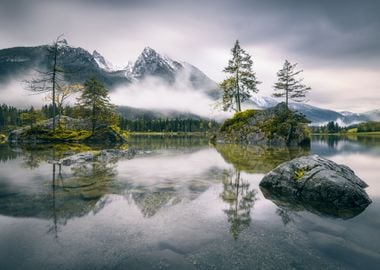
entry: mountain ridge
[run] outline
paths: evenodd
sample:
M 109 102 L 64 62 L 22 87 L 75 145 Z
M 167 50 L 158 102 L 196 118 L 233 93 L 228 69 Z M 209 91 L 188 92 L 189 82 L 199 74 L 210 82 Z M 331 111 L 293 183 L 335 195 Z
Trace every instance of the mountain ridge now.
M 129 85 L 137 81 L 142 81 L 149 77 L 156 77 L 170 85 L 177 83 L 178 81 L 185 82 L 195 91 L 200 91 L 212 100 L 216 101 L 220 96 L 220 91 L 217 83 L 212 80 L 203 72 L 189 63 L 181 61 L 177 61 L 159 53 L 150 47 L 145 47 L 134 63 L 130 62 L 124 67 L 116 67 L 96 50 L 91 53 L 80 47 L 74 47 L 70 45 L 64 39 L 59 47 L 59 57 L 63 59 L 60 63 L 61 67 L 65 70 L 78 72 L 71 72 L 65 77 L 68 82 L 81 83 L 91 75 L 96 75 L 111 91 L 121 85 Z M 31 46 L 23 46 L 1 49 L 0 52 L 0 82 L 4 83 L 16 76 L 30 74 L 33 70 L 46 68 L 50 65 L 47 53 L 49 45 Z M 334 121 L 343 126 L 366 121 L 380 121 L 380 110 L 374 110 L 360 114 L 347 111 L 339 112 L 302 103 L 290 103 L 290 108 L 299 111 L 304 114 L 312 121 L 312 125 L 323 125 L 330 121 Z M 269 97 L 253 96 L 245 105 L 245 107 L 260 109 L 264 109 L 275 106 L 279 101 Z M 155 112 L 157 115 L 161 113 Z

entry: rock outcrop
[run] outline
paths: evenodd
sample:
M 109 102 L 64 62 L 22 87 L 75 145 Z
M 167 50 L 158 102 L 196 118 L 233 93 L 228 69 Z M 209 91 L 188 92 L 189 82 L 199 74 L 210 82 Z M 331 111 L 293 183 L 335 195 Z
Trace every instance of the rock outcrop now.
M 280 165 L 270 172 L 266 174 L 260 183 L 260 187 L 265 197 L 273 201 L 280 206 L 293 206 L 299 210 L 300 206 L 308 210 L 319 214 L 328 215 L 344 218 L 350 218 L 362 212 L 371 202 L 371 200 L 364 189 L 367 185 L 364 181 L 357 177 L 353 171 L 348 167 L 344 165 L 339 165 L 334 162 L 316 155 L 311 155 L 294 159 Z
M 57 117 L 57 126 L 54 133 L 52 129 L 52 119 L 39 122 L 32 127 L 28 126 L 11 131 L 8 137 L 8 142 L 13 143 L 49 143 L 72 142 L 105 143 L 121 143 L 126 142 L 128 136 L 117 127 L 113 126 L 101 125 L 96 128 L 93 134 L 89 131 L 91 129 L 88 120 L 78 119 L 65 116 L 61 116 L 60 121 Z
M 227 119 L 222 126 L 219 133 L 211 140 L 217 143 L 233 143 L 257 145 L 276 146 L 287 146 L 310 145 L 310 137 L 307 125 L 309 122 L 304 116 L 288 109 L 284 103 L 281 103 L 274 107 L 266 110 L 248 110 L 236 113 L 233 118 Z

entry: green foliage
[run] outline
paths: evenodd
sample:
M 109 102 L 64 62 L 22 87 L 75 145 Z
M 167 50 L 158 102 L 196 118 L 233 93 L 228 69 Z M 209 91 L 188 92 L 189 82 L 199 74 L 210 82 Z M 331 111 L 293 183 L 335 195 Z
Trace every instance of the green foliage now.
M 261 111 L 248 110 L 244 112 L 237 113 L 231 118 L 225 121 L 220 130 L 225 140 L 233 142 L 248 142 L 248 136 L 256 134 L 262 139 L 258 140 L 273 140 L 274 143 L 277 143 L 289 145 L 295 142 L 298 144 L 309 144 L 310 140 L 310 133 L 307 126 L 308 120 L 302 114 L 289 110 L 284 103 L 281 103 L 275 107 Z
M 216 144 L 215 148 L 221 155 L 226 162 L 233 165 L 236 170 L 252 173 L 267 173 L 272 170 L 277 166 L 284 162 L 301 156 L 308 155 L 310 152 L 308 148 L 296 147 L 289 148 L 287 147 L 260 147 L 251 145 L 233 144 Z
M 219 86 L 223 91 L 222 100 L 223 110 L 227 111 L 227 110 L 231 109 L 237 111 L 241 111 L 241 103 L 249 99 L 252 93 L 258 93 L 257 85 L 261 83 L 257 81 L 255 72 L 253 72 L 252 68 L 253 62 L 250 55 L 246 51 L 241 48 L 238 39 L 231 51 L 232 55 L 232 59 L 229 60 L 228 65 L 223 71 L 229 75 Z M 234 103 L 236 104 L 234 108 Z
M 128 132 L 121 130 L 121 128 L 119 126 L 115 125 L 111 125 L 110 127 L 112 131 L 113 131 L 118 134 L 120 134 L 123 139 L 126 140 L 127 140 L 129 135 Z
M 297 102 L 301 102 L 305 100 L 306 93 L 312 89 L 303 84 L 302 83 L 303 79 L 298 79 L 295 77 L 304 71 L 302 70 L 295 71 L 297 64 L 292 64 L 286 59 L 283 67 L 277 74 L 278 80 L 274 86 L 275 92 L 272 97 L 281 98 L 285 97 L 286 106 L 288 106 L 288 100 L 290 99 Z
M 380 122 L 376 122 L 372 121 L 371 122 L 361 123 L 357 125 L 357 131 L 360 132 L 371 132 L 380 131 Z
M 79 104 L 85 111 L 89 111 L 91 116 L 90 117 L 92 125 L 92 132 L 94 133 L 95 129 L 98 124 L 115 124 L 117 118 L 115 115 L 115 107 L 110 103 L 108 93 L 103 83 L 99 81 L 96 77 L 90 77 L 84 84 L 84 89 L 81 96 L 78 100 Z
M 258 123 L 258 127 L 267 134 L 271 139 L 275 134 L 284 137 L 289 141 L 297 136 L 294 132 L 300 125 L 304 124 L 302 128 L 304 133 L 308 133 L 306 135 L 309 133 L 306 125 L 309 121 L 303 115 L 296 112 L 286 109 L 287 110 L 278 111 L 269 119 L 265 121 Z
M 238 130 L 242 128 L 243 126 L 248 125 L 248 121 L 250 118 L 255 116 L 256 112 L 255 110 L 245 110 L 247 111 L 239 112 L 235 113 L 233 117 L 229 119 L 226 120 L 223 124 L 220 129 L 221 132 L 230 132 L 234 130 Z
M 25 137 L 24 139 L 32 138 L 32 137 L 38 140 L 53 142 L 76 141 L 82 141 L 88 138 L 91 134 L 89 131 L 85 130 L 81 130 L 77 131 L 73 130 L 68 130 L 62 129 L 60 128 L 55 131 L 47 129 L 44 129 L 40 127 L 34 127 L 27 131 L 23 136 Z

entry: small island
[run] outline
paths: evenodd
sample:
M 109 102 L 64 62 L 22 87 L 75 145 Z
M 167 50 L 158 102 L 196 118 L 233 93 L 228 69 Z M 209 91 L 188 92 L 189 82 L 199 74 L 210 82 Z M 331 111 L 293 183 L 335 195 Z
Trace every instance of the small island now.
M 302 114 L 292 111 L 287 107 L 285 103 L 280 103 L 276 106 L 265 110 L 249 110 L 238 112 L 231 118 L 226 120 L 220 128 L 220 132 L 212 137 L 212 141 L 216 143 L 231 143 L 248 144 L 266 146 L 310 146 L 310 133 L 307 125 L 310 122 Z
M 103 84 L 95 77 L 91 77 L 85 82 L 83 87 L 75 85 L 69 85 L 64 88 L 60 87 L 58 91 L 54 91 L 51 99 L 54 101 L 52 105 L 53 117 L 44 121 L 37 110 L 32 109 L 28 112 L 22 113 L 20 117 L 29 125 L 10 131 L 7 140 L 11 143 L 27 143 L 25 144 L 36 143 L 121 143 L 126 142 L 128 136 L 126 132 L 122 131 L 118 125 L 118 117 L 115 112 L 115 106 L 109 102 L 108 92 Z M 82 93 L 81 94 L 75 107 L 71 108 L 71 116 L 64 115 L 64 111 L 70 111 L 67 107 L 63 110 L 64 101 L 71 95 L 78 92 Z M 38 93 L 41 90 L 36 86 L 36 82 L 32 82 L 30 89 Z

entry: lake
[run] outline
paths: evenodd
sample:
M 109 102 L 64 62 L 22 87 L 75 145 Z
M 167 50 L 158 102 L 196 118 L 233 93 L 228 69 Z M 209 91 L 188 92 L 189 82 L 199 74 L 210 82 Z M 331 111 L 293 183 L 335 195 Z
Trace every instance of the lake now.
M 128 146 L 137 150 L 137 155 L 130 159 L 103 160 L 58 167 L 50 163 L 52 159 L 63 156 L 65 152 L 88 150 L 85 146 L 46 146 L 12 147 L 0 144 L 0 269 L 357 269 L 380 269 L 380 183 L 379 179 L 380 137 L 319 137 L 312 138 L 311 148 L 267 148 L 233 145 L 211 145 L 203 138 L 131 137 Z M 279 206 L 264 197 L 259 187 L 259 182 L 265 174 L 284 161 L 307 154 L 317 154 L 352 168 L 369 186 L 366 191 L 374 202 L 360 214 L 350 218 L 310 211 L 298 206 Z

